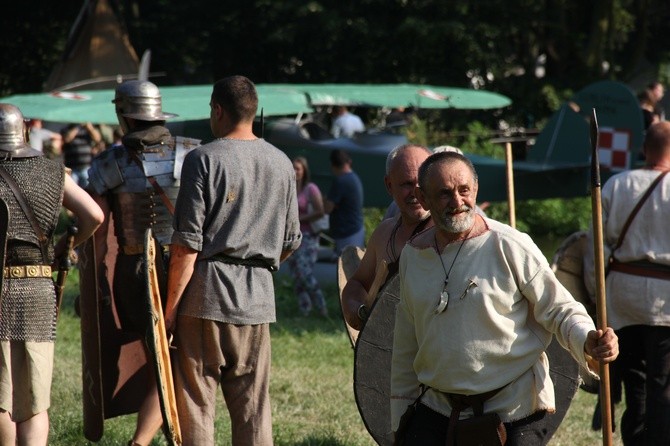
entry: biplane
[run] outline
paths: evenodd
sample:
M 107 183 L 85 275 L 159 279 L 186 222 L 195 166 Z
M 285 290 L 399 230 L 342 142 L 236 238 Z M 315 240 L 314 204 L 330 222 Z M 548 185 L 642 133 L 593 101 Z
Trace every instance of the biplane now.
M 383 183 L 386 155 L 395 147 L 408 141 L 403 134 L 388 128 L 373 128 L 349 138 L 334 138 L 323 124 L 312 118 L 315 112 L 334 105 L 383 108 L 412 107 L 416 109 L 501 109 L 512 104 L 508 97 L 486 91 L 413 84 L 258 84 L 259 112 L 264 117 L 262 131 L 259 124 L 258 133 L 285 152 L 289 157 L 304 156 L 308 159 L 314 180 L 322 190 L 328 190 L 331 179 L 329 156 L 332 149 L 343 149 L 351 154 L 354 169 L 364 182 L 365 206 L 384 207 L 390 202 Z M 484 201 L 504 201 L 510 198 L 507 193 L 508 165 L 512 164 L 514 195 L 516 200 L 586 196 L 589 190 L 590 150 L 588 146 L 588 116 L 595 107 L 600 126 L 599 154 L 605 179 L 612 173 L 634 167 L 640 162 L 644 131 L 642 115 L 634 92 L 620 82 L 602 81 L 587 86 L 576 94 L 555 113 L 527 149 L 509 161 L 465 153 L 473 162 L 479 174 L 479 200 Z M 17 105 L 26 116 L 53 122 L 91 122 L 115 125 L 117 121 L 111 101 L 114 95 L 113 89 L 46 93 L 9 96 L 0 100 Z M 208 120 L 211 85 L 161 87 L 164 110 L 180 114 L 168 123 L 174 134 L 197 137 L 206 141 L 211 139 Z
M 334 149 L 345 149 L 350 155 L 363 183 L 366 206 L 387 206 L 389 199 L 383 184 L 386 155 L 395 147 L 408 141 L 403 134 L 385 129 L 371 129 L 350 138 L 334 138 L 328 130 L 312 118 L 314 111 L 334 105 L 388 108 L 402 107 L 476 109 L 495 109 L 508 106 L 511 102 L 507 97 L 486 91 L 412 84 L 367 85 L 363 84 L 258 84 L 257 88 L 259 97 L 258 114 L 264 117 L 261 131 L 260 124 L 257 133 L 281 149 L 291 158 L 301 155 L 308 159 L 314 180 L 322 190 L 328 190 L 332 176 L 329 164 L 329 152 Z M 100 90 L 55 92 L 9 96 L 0 100 L 18 106 L 27 117 L 53 122 L 90 122 L 113 125 L 118 122 L 111 102 L 115 94 L 112 89 Z M 180 115 L 166 124 L 174 134 L 195 137 L 206 142 L 212 138 L 209 126 L 209 104 L 212 89 L 211 85 L 160 87 L 163 100 L 163 109 Z

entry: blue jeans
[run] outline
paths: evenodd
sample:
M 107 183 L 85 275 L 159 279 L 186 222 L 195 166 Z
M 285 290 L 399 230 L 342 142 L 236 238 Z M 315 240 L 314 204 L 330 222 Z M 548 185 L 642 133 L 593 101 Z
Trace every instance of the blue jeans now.
M 71 177 L 77 185 L 78 185 L 82 188 L 86 188 L 88 184 L 88 171 L 89 167 L 85 167 L 83 168 L 71 169 Z
M 345 237 L 339 238 L 334 238 L 335 243 L 335 247 L 334 251 L 337 256 L 341 255 L 343 249 L 347 246 L 357 246 L 363 248 L 365 247 L 365 229 L 363 226 L 360 230 L 353 234 Z

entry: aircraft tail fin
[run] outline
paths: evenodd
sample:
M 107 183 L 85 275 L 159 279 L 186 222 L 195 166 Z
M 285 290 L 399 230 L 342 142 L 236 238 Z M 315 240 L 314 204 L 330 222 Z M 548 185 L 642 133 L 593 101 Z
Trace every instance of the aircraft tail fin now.
M 588 164 L 590 158 L 589 145 L 589 129 L 588 124 L 581 115 L 574 111 L 570 104 L 564 104 L 551 118 L 537 138 L 535 143 L 528 153 L 527 161 L 545 165 L 571 165 Z

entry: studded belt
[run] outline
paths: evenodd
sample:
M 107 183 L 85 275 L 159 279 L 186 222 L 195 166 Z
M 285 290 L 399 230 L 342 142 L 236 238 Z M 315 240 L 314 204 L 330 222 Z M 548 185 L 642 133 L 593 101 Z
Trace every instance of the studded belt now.
M 4 267 L 4 278 L 37 278 L 52 277 L 52 269 L 50 265 L 14 265 L 12 266 Z

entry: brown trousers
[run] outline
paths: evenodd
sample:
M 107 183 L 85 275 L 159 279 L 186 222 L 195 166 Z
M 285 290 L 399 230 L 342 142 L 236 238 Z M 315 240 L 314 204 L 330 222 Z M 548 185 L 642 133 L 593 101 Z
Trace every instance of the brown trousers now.
M 214 426 L 217 387 L 220 385 L 230 415 L 232 430 L 232 446 L 269 446 L 273 445 L 271 410 L 269 392 L 269 381 L 271 365 L 271 350 L 269 325 L 236 325 L 179 315 L 175 337 L 177 350 L 173 360 L 174 379 L 179 419 L 184 446 L 198 446 L 215 445 Z

